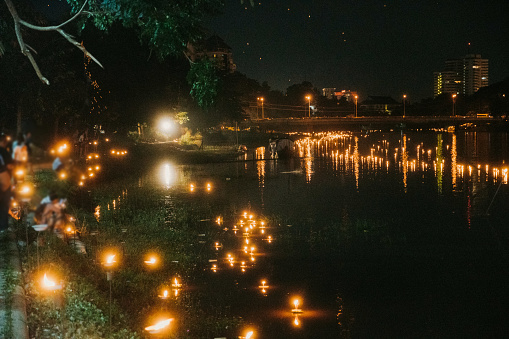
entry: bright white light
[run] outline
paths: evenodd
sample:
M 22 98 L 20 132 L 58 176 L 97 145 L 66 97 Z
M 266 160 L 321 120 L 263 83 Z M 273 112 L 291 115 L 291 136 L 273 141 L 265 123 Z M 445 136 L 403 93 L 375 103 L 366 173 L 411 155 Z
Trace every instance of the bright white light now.
M 177 175 L 176 170 L 174 165 L 170 163 L 165 163 L 160 167 L 159 174 L 160 182 L 162 183 L 165 188 L 169 188 L 175 183 Z
M 159 122 L 159 127 L 160 131 L 168 135 L 169 134 L 171 134 L 175 129 L 175 123 L 170 118 L 164 117 L 165 118 L 161 118 Z

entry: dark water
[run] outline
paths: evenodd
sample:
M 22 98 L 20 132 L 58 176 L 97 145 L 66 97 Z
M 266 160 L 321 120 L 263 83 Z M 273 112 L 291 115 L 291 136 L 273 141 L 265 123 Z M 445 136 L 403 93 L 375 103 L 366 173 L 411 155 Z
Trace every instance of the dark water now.
M 212 222 L 204 225 L 206 243 L 220 241 L 224 247 L 210 252 L 219 271 L 206 273 L 208 284 L 199 288 L 221 291 L 232 312 L 244 318 L 256 332 L 256 338 L 434 337 L 500 337 L 509 335 L 509 288 L 508 175 L 506 163 L 509 159 L 507 135 L 469 132 L 414 132 L 404 134 L 396 132 L 364 135 L 341 134 L 304 138 L 298 141 L 301 159 L 273 160 L 261 149 L 248 153 L 242 161 L 218 164 L 194 165 L 177 165 L 162 156 L 139 178 L 132 179 L 139 186 L 167 188 L 208 204 L 225 220 L 220 227 Z M 247 245 L 240 229 L 235 236 L 231 228 L 241 220 L 244 211 L 267 223 L 265 234 L 253 229 Z M 292 299 L 300 298 L 301 313 L 292 313 Z M 250 262 L 250 255 L 242 250 L 244 246 L 254 247 L 255 262 Z M 265 295 L 258 287 L 263 278 L 269 286 Z M 228 252 L 236 257 L 233 269 L 226 260 Z M 247 260 L 245 272 L 241 269 L 241 260 Z M 269 233 L 274 241 L 266 241 Z M 196 187 L 189 193 L 191 183 Z

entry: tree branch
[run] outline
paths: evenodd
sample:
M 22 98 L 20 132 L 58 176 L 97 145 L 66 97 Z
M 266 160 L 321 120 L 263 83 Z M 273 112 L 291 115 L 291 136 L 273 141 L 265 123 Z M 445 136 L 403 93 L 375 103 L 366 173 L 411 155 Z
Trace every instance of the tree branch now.
M 22 54 L 26 56 L 29 60 L 37 75 L 41 81 L 47 85 L 49 85 L 48 79 L 43 76 L 30 50 L 34 50 L 25 44 L 20 26 L 22 25 L 33 30 L 42 31 L 56 31 L 60 34 L 73 45 L 80 49 L 86 56 L 91 58 L 95 62 L 102 68 L 104 68 L 101 63 L 86 50 L 84 46 L 79 43 L 70 35 L 60 28 L 76 19 L 80 15 L 85 13 L 83 12 L 88 0 L 85 0 L 80 10 L 72 17 L 66 21 L 56 26 L 39 26 L 31 24 L 21 19 L 18 14 L 12 0 L 4 0 L 14 21 L 14 27 L 16 35 Z M 87 11 L 86 14 L 90 14 Z

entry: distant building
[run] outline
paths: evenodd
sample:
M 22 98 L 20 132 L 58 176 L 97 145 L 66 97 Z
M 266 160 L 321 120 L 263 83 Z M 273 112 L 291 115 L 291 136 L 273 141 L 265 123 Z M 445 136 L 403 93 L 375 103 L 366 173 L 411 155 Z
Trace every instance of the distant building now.
M 328 99 L 332 99 L 336 90 L 336 88 L 323 88 L 322 91 L 322 96 L 326 97 Z
M 213 36 L 193 44 L 188 44 L 186 54 L 192 62 L 206 58 L 215 61 L 218 68 L 219 69 L 226 72 L 231 73 L 235 72 L 236 66 L 233 61 L 232 50 L 219 36 L 213 34 Z
M 488 59 L 482 59 L 480 54 L 469 54 L 460 59 L 449 59 L 445 61 L 445 69 L 441 72 L 434 72 L 433 76 L 434 86 L 434 97 L 445 93 L 448 94 L 459 94 L 470 95 L 475 93 L 482 87 L 488 86 Z
M 341 91 L 335 91 L 334 94 L 337 100 L 341 100 L 343 98 L 348 102 L 354 102 L 356 95 L 358 98 L 358 96 L 357 92 L 348 90 L 343 90 Z
M 456 73 L 458 72 L 452 71 L 445 71 L 441 72 L 433 72 L 434 88 L 434 95 L 435 97 L 439 95 L 444 93 L 453 94 L 459 94 L 462 89 L 462 80 L 458 80 L 462 77 Z
M 391 115 L 393 110 L 402 105 L 391 97 L 385 96 L 368 96 L 368 98 L 361 103 L 360 107 L 365 111 L 371 112 L 373 114 L 378 114 Z
M 482 87 L 488 86 L 488 59 L 482 59 L 480 55 L 476 54 L 472 54 L 466 56 L 463 60 L 463 70 L 464 68 L 463 77 L 464 90 L 463 94 L 468 95 L 474 94 L 476 92 Z

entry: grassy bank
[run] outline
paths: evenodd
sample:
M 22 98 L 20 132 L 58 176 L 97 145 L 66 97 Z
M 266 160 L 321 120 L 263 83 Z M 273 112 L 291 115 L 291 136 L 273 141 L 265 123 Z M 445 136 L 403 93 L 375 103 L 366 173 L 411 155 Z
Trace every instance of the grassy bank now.
M 75 220 L 74 226 L 86 248 L 86 254 L 79 254 L 74 249 L 75 238 L 70 233 L 63 240 L 45 232 L 38 234 L 22 220 L 15 223 L 16 234 L 19 241 L 26 286 L 30 336 L 40 338 L 48 338 L 58 336 L 64 338 L 135 338 L 149 336 L 144 329 L 152 317 L 164 313 L 171 314 L 175 320 L 172 324 L 171 338 L 201 338 L 235 334 L 242 321 L 213 301 L 221 296 L 205 296 L 200 291 L 188 292 L 202 276 L 204 258 L 208 254 L 196 245 L 200 222 L 198 216 L 208 213 L 206 206 L 184 202 L 176 198 L 169 201 L 160 199 L 160 192 L 138 192 L 134 189 L 119 196 L 111 196 L 117 192 L 113 186 L 82 189 L 64 181 L 58 181 L 51 171 L 40 171 L 31 179 L 37 189 L 35 202 L 50 191 L 58 191 L 69 198 L 68 210 Z M 109 283 L 102 263 L 104 254 L 109 248 L 116 251 L 119 264 L 114 273 L 111 285 L 112 296 L 111 327 L 110 322 Z M 158 296 L 164 286 L 169 286 L 175 277 L 184 282 L 180 297 L 162 301 Z M 41 280 L 45 272 L 62 284 L 62 289 L 50 293 L 41 287 Z M 158 269 L 150 270 L 142 263 L 149 252 L 158 254 L 162 264 Z M 88 203 L 98 207 L 95 214 L 79 205 L 84 195 Z M 25 206 L 26 211 L 33 210 L 35 206 Z

